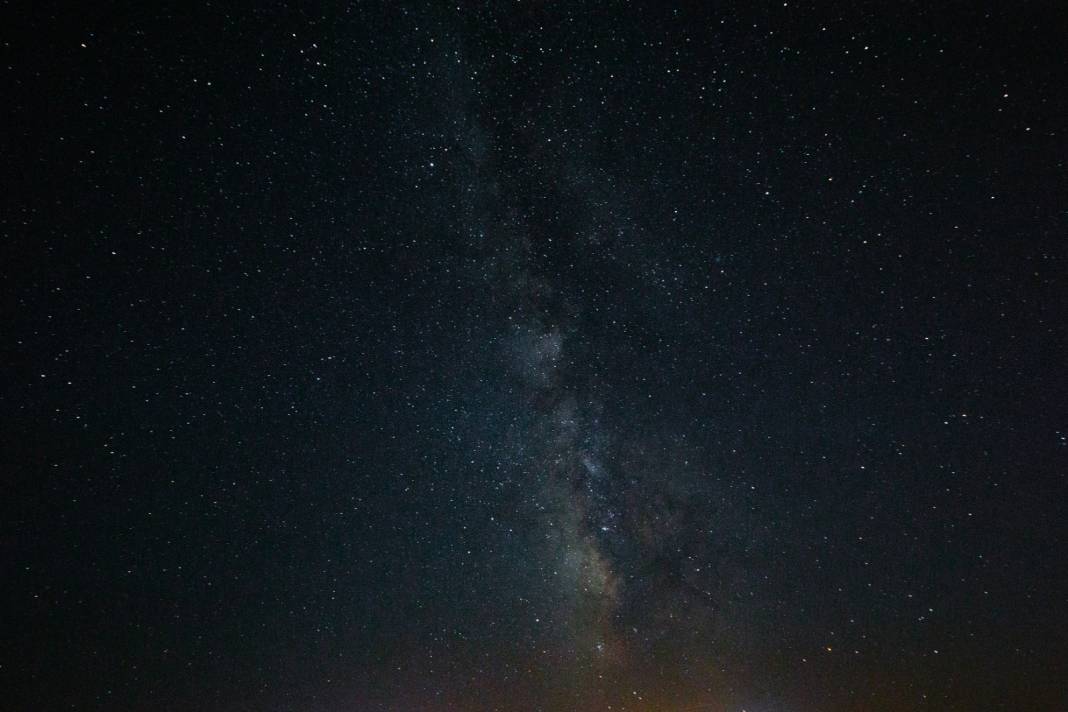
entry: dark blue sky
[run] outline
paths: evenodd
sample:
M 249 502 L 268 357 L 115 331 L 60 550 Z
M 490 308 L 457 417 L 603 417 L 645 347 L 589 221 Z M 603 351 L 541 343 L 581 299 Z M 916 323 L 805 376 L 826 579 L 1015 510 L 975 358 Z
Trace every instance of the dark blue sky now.
M 0 685 L 15 708 L 95 710 L 742 710 L 772 711 L 1061 709 L 1068 694 L 1065 510 L 1068 457 L 1068 252 L 1065 25 L 1052 6 L 735 4 L 359 3 L 5 9 L 0 270 L 4 312 L 2 426 L 4 607 Z

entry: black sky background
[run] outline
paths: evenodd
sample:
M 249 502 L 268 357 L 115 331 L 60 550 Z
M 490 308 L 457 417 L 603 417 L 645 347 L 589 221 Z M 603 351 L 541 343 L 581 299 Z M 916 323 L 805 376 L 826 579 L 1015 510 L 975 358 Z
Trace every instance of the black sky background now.
M 1068 307 L 1065 24 L 1052 5 L 522 3 L 3 7 L 3 371 L 2 686 L 10 709 L 401 710 L 1058 710 L 1068 701 L 1068 612 L 1065 608 Z

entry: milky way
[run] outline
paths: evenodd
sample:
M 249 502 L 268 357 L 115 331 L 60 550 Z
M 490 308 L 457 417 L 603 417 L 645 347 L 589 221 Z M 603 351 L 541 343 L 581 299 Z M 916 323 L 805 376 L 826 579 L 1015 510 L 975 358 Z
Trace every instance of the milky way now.
M 472 208 L 465 227 L 481 260 L 477 267 L 493 300 L 500 302 L 507 328 L 499 340 L 517 384 L 511 407 L 530 410 L 531 416 L 510 435 L 524 453 L 516 467 L 533 509 L 544 577 L 559 589 L 565 604 L 552 614 L 572 654 L 596 671 L 611 668 L 623 671 L 657 642 L 710 626 L 714 616 L 714 569 L 688 563 L 706 560 L 719 528 L 716 522 L 700 522 L 695 511 L 711 515 L 715 508 L 689 501 L 680 488 L 695 486 L 702 477 L 706 494 L 715 485 L 714 475 L 691 467 L 685 445 L 667 446 L 623 423 L 607 421 L 597 363 L 610 363 L 618 354 L 598 354 L 583 331 L 588 304 L 570 276 L 554 276 L 551 251 L 596 259 L 616 255 L 622 241 L 644 265 L 656 262 L 655 250 L 642 243 L 650 237 L 637 229 L 626 198 L 619 195 L 586 205 L 586 196 L 613 189 L 611 175 L 585 170 L 574 158 L 543 164 L 540 180 L 560 204 L 582 200 L 579 212 L 569 217 L 581 226 L 573 235 L 543 227 L 553 217 L 520 205 L 532 179 L 523 172 L 513 172 L 497 157 L 497 143 L 480 127 L 467 133 L 471 169 L 461 187 Z M 605 247 L 604 230 L 614 234 L 616 244 Z M 653 421 L 645 430 L 661 431 L 664 426 Z

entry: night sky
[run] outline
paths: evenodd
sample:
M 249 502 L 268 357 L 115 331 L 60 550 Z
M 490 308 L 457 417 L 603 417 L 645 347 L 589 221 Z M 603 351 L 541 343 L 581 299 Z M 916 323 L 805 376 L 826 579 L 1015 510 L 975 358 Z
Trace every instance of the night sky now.
M 1068 710 L 1068 32 L 1055 3 L 598 3 L 279 3 L 3 5 L 0 95 L 2 375 L 0 379 L 0 708 L 17 710 L 602 712 Z

